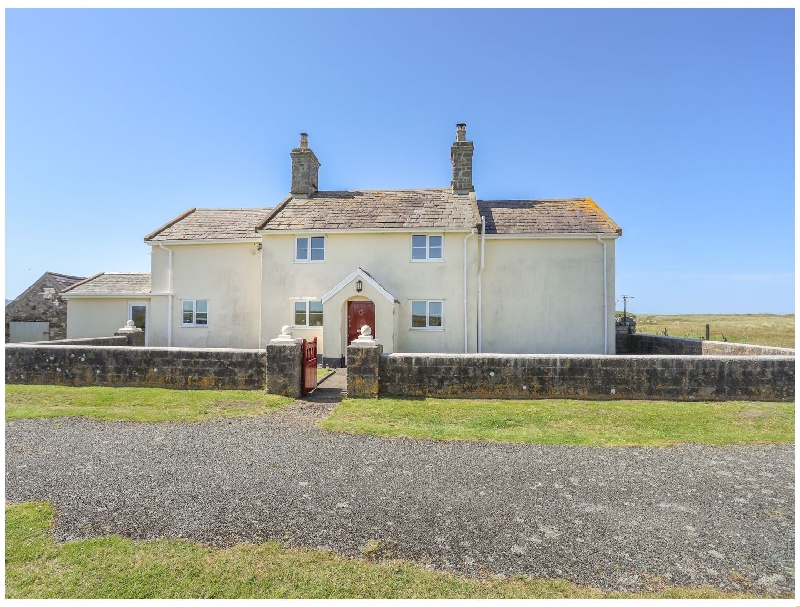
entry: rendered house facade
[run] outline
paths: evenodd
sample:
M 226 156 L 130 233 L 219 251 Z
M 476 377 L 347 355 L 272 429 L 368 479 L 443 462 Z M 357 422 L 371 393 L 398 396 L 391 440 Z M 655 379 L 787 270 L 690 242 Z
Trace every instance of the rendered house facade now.
M 450 187 L 406 190 L 326 191 L 318 189 L 320 163 L 303 133 L 299 147 L 292 150 L 292 181 L 290 194 L 274 208 L 244 209 L 191 209 L 145 237 L 152 250 L 147 332 L 150 346 L 264 348 L 288 324 L 297 338 L 316 339 L 327 364 L 337 364 L 362 325 L 368 324 L 386 352 L 614 353 L 614 289 L 615 243 L 622 230 L 589 198 L 484 202 L 476 197 L 472 180 L 473 143 L 466 140 L 466 125 L 458 125 L 451 153 L 453 171 Z M 92 314 L 91 298 L 79 293 L 91 286 L 91 280 L 73 289 L 76 319 Z M 79 320 L 70 337 L 89 336 Z

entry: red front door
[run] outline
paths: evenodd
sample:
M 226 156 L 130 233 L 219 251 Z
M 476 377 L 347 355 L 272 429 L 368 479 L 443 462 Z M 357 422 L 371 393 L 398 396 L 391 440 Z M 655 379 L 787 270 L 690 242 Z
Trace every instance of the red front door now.
M 376 338 L 375 327 L 375 307 L 373 301 L 350 301 L 348 304 L 348 311 L 347 316 L 348 320 L 347 345 L 349 346 L 360 334 L 360 330 L 363 325 L 369 325 L 372 331 L 373 338 Z

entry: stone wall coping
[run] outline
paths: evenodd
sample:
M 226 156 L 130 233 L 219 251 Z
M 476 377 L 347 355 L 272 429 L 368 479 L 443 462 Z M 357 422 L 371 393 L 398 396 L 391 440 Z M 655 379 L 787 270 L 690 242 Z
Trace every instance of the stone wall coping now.
M 762 355 L 758 356 L 750 355 L 699 355 L 643 354 L 611 354 L 607 355 L 599 354 L 503 354 L 493 353 L 487 354 L 465 353 L 446 354 L 430 353 L 389 353 L 381 355 L 385 357 L 396 358 L 412 358 L 447 359 L 455 358 L 462 359 L 488 360 L 519 359 L 541 360 L 546 359 L 583 360 L 587 359 L 608 361 L 619 360 L 637 360 L 659 358 L 666 360 L 690 359 L 713 360 L 753 360 L 757 358 L 761 360 L 768 360 L 772 359 L 779 360 L 794 359 L 796 354 L 778 355 Z
M 124 351 L 130 350 L 143 351 L 166 352 L 242 352 L 247 353 L 260 352 L 264 353 L 264 349 L 216 348 L 198 348 L 176 347 L 147 347 L 125 346 L 103 346 L 103 351 L 111 351 L 116 349 Z M 21 348 L 40 348 L 45 344 L 51 349 L 61 348 L 78 351 L 95 350 L 99 346 L 91 345 L 58 344 L 57 342 L 41 342 L 37 343 L 31 342 L 29 343 L 11 343 L 5 344 L 6 349 Z

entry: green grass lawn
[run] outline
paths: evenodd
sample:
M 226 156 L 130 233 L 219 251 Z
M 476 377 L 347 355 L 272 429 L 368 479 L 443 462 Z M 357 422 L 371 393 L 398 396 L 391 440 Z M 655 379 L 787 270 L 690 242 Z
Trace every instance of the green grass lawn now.
M 706 587 L 691 589 L 669 587 L 655 580 L 648 592 L 638 594 L 605 592 L 592 588 L 579 587 L 563 580 L 537 580 L 524 578 L 475 580 L 427 570 L 417 564 L 398 560 L 375 562 L 369 560 L 370 546 L 364 546 L 364 559 L 349 559 L 327 551 L 288 549 L 273 541 L 259 545 L 243 544 L 224 550 L 213 549 L 185 540 L 133 541 L 114 536 L 56 544 L 49 531 L 53 515 L 52 505 L 44 503 L 29 502 L 6 506 L 6 598 L 398 598 L 747 598 Z
M 711 340 L 790 348 L 795 348 L 795 314 L 781 315 L 766 314 L 664 315 L 636 314 L 636 333 L 662 334 L 666 328 L 668 336 L 679 337 L 705 338 L 705 325 L 709 323 Z
M 445 440 L 484 440 L 528 443 L 595 446 L 667 446 L 682 443 L 698 443 L 715 445 L 794 442 L 794 403 L 729 401 L 721 402 L 539 400 L 502 400 L 420 399 L 360 399 L 346 398 L 319 426 L 325 429 L 349 433 Z
M 272 412 L 293 401 L 289 398 L 268 394 L 263 391 L 221 390 L 173 390 L 157 388 L 89 387 L 72 387 L 48 385 L 6 385 L 6 420 L 43 417 L 82 416 L 102 420 L 127 420 L 143 422 L 180 421 L 197 421 L 223 417 L 237 417 L 259 415 Z

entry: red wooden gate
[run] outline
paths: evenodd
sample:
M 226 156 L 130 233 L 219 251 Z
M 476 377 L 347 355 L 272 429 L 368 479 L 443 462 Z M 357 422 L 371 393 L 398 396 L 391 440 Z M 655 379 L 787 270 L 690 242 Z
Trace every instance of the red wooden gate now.
M 317 384 L 317 337 L 309 342 L 303 339 L 303 384 L 302 391 L 304 395 L 315 389 Z

